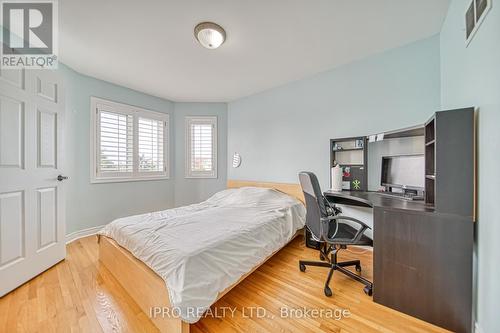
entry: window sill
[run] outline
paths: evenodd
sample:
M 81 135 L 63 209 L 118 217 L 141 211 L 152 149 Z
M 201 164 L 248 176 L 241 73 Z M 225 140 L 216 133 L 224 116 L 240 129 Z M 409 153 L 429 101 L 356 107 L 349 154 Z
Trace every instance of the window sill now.
M 183 178 L 188 179 L 216 179 L 219 177 L 216 175 L 187 175 Z
M 121 178 L 117 177 L 101 178 L 92 178 L 90 181 L 91 184 L 96 184 L 115 183 L 132 182 L 151 181 L 164 180 L 168 180 L 171 178 L 168 176 L 150 176 L 152 177 L 131 178 Z

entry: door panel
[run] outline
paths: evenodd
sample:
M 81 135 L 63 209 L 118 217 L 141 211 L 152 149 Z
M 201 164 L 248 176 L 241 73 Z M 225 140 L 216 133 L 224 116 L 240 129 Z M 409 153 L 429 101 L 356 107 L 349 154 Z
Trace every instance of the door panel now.
M 12 263 L 12 262 L 23 258 L 25 251 L 24 204 L 24 196 L 22 191 L 6 193 L 0 194 L 0 268 Z
M 24 69 L 5 69 L 0 68 L 0 80 L 1 80 L 17 88 L 24 89 Z
M 57 83 L 51 80 L 46 78 L 42 78 L 38 75 L 36 79 L 37 81 L 36 94 L 40 97 L 52 102 L 57 103 L 57 97 L 58 87 Z
M 38 140 L 38 167 L 49 167 L 56 168 L 57 144 L 57 113 L 43 110 L 38 110 L 37 124 Z
M 57 187 L 50 188 L 38 189 L 37 194 L 38 198 L 37 202 L 38 206 L 38 214 L 37 218 L 38 222 L 38 246 L 37 250 L 39 251 L 57 242 Z
M 10 98 L 6 96 L 0 95 L 0 167 L 6 167 L 23 168 L 24 163 L 24 102 Z

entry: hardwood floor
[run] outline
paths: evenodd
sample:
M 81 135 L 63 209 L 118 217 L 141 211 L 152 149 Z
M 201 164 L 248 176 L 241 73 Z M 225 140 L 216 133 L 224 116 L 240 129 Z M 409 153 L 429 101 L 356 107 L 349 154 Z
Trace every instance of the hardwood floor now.
M 362 290 L 362 285 L 336 272 L 331 284 L 334 295 L 329 299 L 323 295 L 323 286 L 327 273 L 325 268 L 308 267 L 304 274 L 298 270 L 298 259 L 318 260 L 318 252 L 305 248 L 302 239 L 298 237 L 217 302 L 212 308 L 212 313 L 225 311 L 228 315 L 224 318 L 206 317 L 191 327 L 191 332 L 199 333 L 244 332 L 424 332 L 448 332 L 435 326 L 374 303 Z M 156 328 L 106 269 L 99 264 L 96 236 L 76 240 L 67 246 L 68 252 L 67 259 L 0 299 L 0 332 L 157 332 Z M 363 275 L 372 279 L 371 252 L 352 247 L 350 251 L 340 251 L 339 260 L 362 259 Z M 280 318 L 281 307 L 292 309 L 319 309 L 324 313 L 324 318 L 315 318 L 314 314 L 304 318 L 299 311 L 296 318 Z M 327 309 L 349 310 L 349 315 L 337 321 Z M 229 309 L 236 309 L 233 317 Z

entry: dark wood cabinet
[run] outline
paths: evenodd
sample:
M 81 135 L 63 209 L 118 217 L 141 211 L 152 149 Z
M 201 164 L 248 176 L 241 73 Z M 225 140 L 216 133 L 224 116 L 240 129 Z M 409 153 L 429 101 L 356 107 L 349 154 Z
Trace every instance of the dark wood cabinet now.
M 472 326 L 471 318 L 472 312 L 472 270 L 473 224 L 471 218 L 455 215 L 374 207 L 374 301 L 402 312 L 456 332 L 471 332 Z
M 425 153 L 425 202 L 408 201 L 378 193 L 362 191 L 340 192 L 326 191 L 325 195 L 332 203 L 374 208 L 374 285 L 373 289 L 374 301 L 381 304 L 455 332 L 472 332 L 472 315 L 473 235 L 475 216 L 475 108 L 466 108 L 455 110 L 436 112 L 424 126 L 417 127 L 411 134 L 424 135 Z M 330 147 L 332 151 L 336 141 L 332 139 Z M 338 156 L 332 154 L 331 161 Z
M 434 206 L 437 212 L 460 215 L 475 218 L 474 207 L 475 185 L 475 131 L 474 108 L 465 108 L 463 109 L 437 112 L 425 125 L 425 181 L 426 203 Z

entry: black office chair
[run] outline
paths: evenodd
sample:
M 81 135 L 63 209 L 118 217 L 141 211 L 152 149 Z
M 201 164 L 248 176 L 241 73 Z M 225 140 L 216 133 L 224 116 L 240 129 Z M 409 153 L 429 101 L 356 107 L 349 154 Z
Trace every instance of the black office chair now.
M 348 266 L 355 266 L 357 272 L 361 273 L 361 265 L 359 260 L 355 260 L 344 262 L 337 262 L 337 254 L 340 249 L 345 249 L 349 245 L 373 246 L 373 240 L 365 234 L 365 231 L 371 228 L 364 223 L 354 218 L 340 215 L 341 211 L 338 207 L 333 206 L 325 199 L 321 190 L 316 176 L 310 172 L 299 172 L 299 178 L 306 202 L 306 227 L 310 232 L 314 240 L 320 243 L 320 259 L 323 261 L 299 261 L 299 267 L 302 272 L 306 271 L 306 266 L 311 266 L 328 267 L 330 270 L 325 284 L 324 291 L 326 296 L 332 296 L 332 292 L 329 285 L 333 272 L 337 270 L 354 279 L 364 284 L 364 292 L 371 297 L 373 286 L 371 282 L 357 274 L 345 268 Z M 353 227 L 354 224 L 358 228 Z

